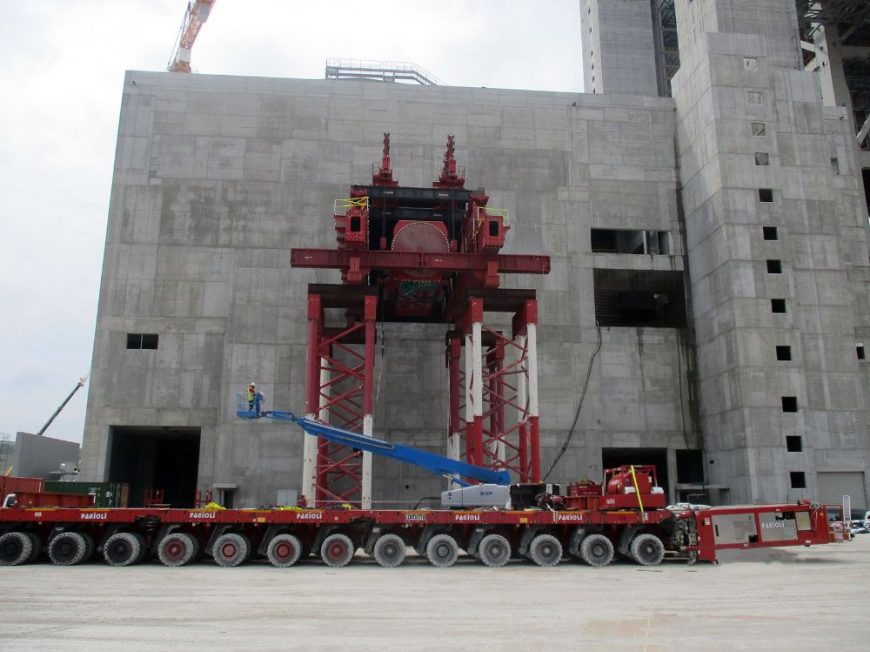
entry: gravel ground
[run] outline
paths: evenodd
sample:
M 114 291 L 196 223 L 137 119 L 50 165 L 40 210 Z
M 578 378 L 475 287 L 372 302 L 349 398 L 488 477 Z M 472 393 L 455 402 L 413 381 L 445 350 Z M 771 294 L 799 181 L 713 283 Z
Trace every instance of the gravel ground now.
M 688 565 L 672 562 L 651 569 L 620 562 L 599 570 L 568 561 L 550 570 L 515 561 L 498 570 L 464 559 L 451 569 L 437 569 L 412 556 L 398 569 L 383 569 L 362 556 L 343 569 L 330 569 L 313 560 L 282 570 L 257 562 L 229 570 L 208 562 L 181 568 L 166 568 L 155 562 L 119 569 L 97 563 L 63 569 L 47 564 L 0 568 L 0 650 L 109 650 L 198 649 L 231 650 L 290 649 L 321 650 L 349 649 L 426 650 L 432 649 L 511 650 L 619 649 L 668 650 L 813 649 L 870 650 L 870 535 L 861 535 L 853 543 L 735 554 L 718 565 Z

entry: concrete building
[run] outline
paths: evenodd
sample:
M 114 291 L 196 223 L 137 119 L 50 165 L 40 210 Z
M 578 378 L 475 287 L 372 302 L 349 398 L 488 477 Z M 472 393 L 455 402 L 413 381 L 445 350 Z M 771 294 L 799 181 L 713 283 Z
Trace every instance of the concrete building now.
M 825 106 L 818 77 L 802 70 L 795 9 L 792 0 L 676 0 L 682 67 L 673 80 L 673 97 L 657 97 L 661 75 L 652 64 L 631 80 L 620 76 L 656 42 L 648 0 L 581 1 L 585 67 L 602 70 L 597 93 L 574 94 L 391 84 L 340 80 L 292 80 L 129 72 L 125 80 L 83 452 L 83 478 L 131 482 L 132 502 L 148 487 L 164 488 L 167 502 L 190 503 L 194 490 L 211 490 L 227 505 L 288 503 L 301 486 L 302 433 L 296 427 L 235 419 L 235 397 L 254 379 L 270 407 L 302 410 L 306 334 L 305 303 L 308 282 L 339 282 L 337 273 L 289 269 L 289 248 L 333 246 L 333 199 L 347 196 L 350 183 L 367 183 L 385 131 L 391 133 L 393 168 L 402 185 L 427 186 L 437 177 L 445 136 L 453 132 L 470 187 L 481 187 L 512 216 L 509 253 L 548 253 L 554 270 L 548 277 L 511 277 L 508 286 L 536 288 L 540 304 L 539 354 L 543 469 L 554 482 L 600 477 L 603 468 L 622 463 L 654 463 L 672 499 L 692 498 L 726 502 L 793 500 L 810 496 L 833 500 L 846 488 L 857 508 L 866 504 L 870 481 L 870 369 L 862 354 L 870 332 L 868 225 L 858 148 L 846 109 Z M 389 324 L 381 330 L 374 431 L 384 437 L 444 452 L 447 439 L 443 326 Z M 374 500 L 412 502 L 441 490 L 442 481 L 409 467 L 374 459 Z M 651 38 L 631 37 L 644 52 L 610 50 L 646 20 Z M 638 21 L 622 31 L 608 11 L 629 10 Z M 588 28 L 599 32 L 594 53 L 586 47 Z

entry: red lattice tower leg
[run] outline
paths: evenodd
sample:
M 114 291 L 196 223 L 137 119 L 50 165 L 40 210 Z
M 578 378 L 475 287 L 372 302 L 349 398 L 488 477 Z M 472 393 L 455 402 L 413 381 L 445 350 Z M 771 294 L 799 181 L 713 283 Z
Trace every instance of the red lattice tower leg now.
M 373 391 L 376 296 L 364 296 L 362 320 L 351 318 L 349 324 L 335 329 L 325 329 L 322 301 L 320 295 L 312 294 L 309 299 L 308 357 L 306 379 L 306 416 L 371 436 L 373 427 Z M 316 505 L 347 503 L 369 508 L 371 504 L 371 456 L 306 434 L 303 461 L 303 494 Z
M 448 338 L 447 360 L 449 380 L 450 430 L 449 453 L 459 455 L 454 442 L 457 431 L 465 447 L 465 458 L 469 463 L 485 467 L 509 470 L 518 482 L 538 482 L 540 478 L 536 326 L 537 318 L 536 300 L 527 300 L 513 316 L 512 337 L 508 337 L 501 331 L 487 326 L 483 321 L 483 299 L 471 298 L 462 341 L 452 333 Z M 464 343 L 464 361 L 460 361 L 460 343 Z M 462 419 L 463 398 L 465 411 Z

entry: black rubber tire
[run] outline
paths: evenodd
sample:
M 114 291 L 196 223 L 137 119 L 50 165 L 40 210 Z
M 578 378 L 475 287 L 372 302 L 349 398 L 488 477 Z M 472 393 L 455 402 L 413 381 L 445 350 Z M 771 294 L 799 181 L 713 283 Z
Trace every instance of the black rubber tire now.
M 549 534 L 540 534 L 533 539 L 529 547 L 528 557 L 537 565 L 543 567 L 549 567 L 557 565 L 561 560 L 563 551 L 562 546 L 558 539 L 554 536 Z
M 574 559 L 581 559 L 580 551 L 580 547 L 584 538 L 585 538 L 588 532 L 587 528 L 580 526 L 573 529 L 569 538 L 567 549 L 567 553 Z
M 33 553 L 33 543 L 27 532 L 13 532 L 4 533 L 0 538 L 0 566 L 15 566 L 24 564 L 29 562 Z
M 88 544 L 86 539 L 82 533 L 74 532 L 63 532 L 54 537 L 48 544 L 48 554 L 49 558 L 55 565 L 62 566 L 67 566 L 79 564 L 83 561 L 88 550 Z
M 483 564 L 489 567 L 504 567 L 511 558 L 511 547 L 510 543 L 504 536 L 494 533 L 485 536 L 479 543 L 477 551 L 477 556 Z
M 614 550 L 612 542 L 606 536 L 596 533 L 587 535 L 582 542 L 580 549 L 580 557 L 583 562 L 593 567 L 602 567 L 607 565 L 613 560 Z
M 103 556 L 105 560 L 110 566 L 117 567 L 129 566 L 136 563 L 141 559 L 143 543 L 141 536 L 134 533 L 126 532 L 118 532 L 109 537 L 103 545 Z
M 162 564 L 168 567 L 178 567 L 188 564 L 195 557 L 198 547 L 198 543 L 194 537 L 188 533 L 175 531 L 167 534 L 159 541 L 157 548 L 157 555 Z
M 96 545 L 93 538 L 90 534 L 82 532 L 82 536 L 85 540 L 86 548 L 84 556 L 80 563 L 86 563 L 92 560 L 93 557 L 96 550 Z
M 33 532 L 25 532 L 26 536 L 32 541 L 32 551 L 30 556 L 26 563 L 32 563 L 37 561 L 40 557 L 43 551 L 43 542 L 40 536 Z
M 238 533 L 227 533 L 218 537 L 214 544 L 212 552 L 215 562 L 222 567 L 236 567 L 243 563 L 249 558 L 250 552 L 250 543 L 247 537 Z
M 266 555 L 271 564 L 278 568 L 285 568 L 294 565 L 300 559 L 302 552 L 302 543 L 295 535 L 285 533 L 279 534 L 272 538 L 268 545 Z
M 406 551 L 406 546 L 403 540 L 397 534 L 388 533 L 379 537 L 375 543 L 372 550 L 372 555 L 380 566 L 387 568 L 392 568 L 400 566 L 405 561 Z
M 347 535 L 339 533 L 333 533 L 325 538 L 320 549 L 320 555 L 325 564 L 334 568 L 338 568 L 346 566 L 351 560 L 355 552 L 355 548 L 352 541 Z
M 639 565 L 646 566 L 655 566 L 661 563 L 664 557 L 665 549 L 661 540 L 653 534 L 645 533 L 636 536 L 632 541 L 630 547 L 631 556 Z
M 435 534 L 429 541 L 426 547 L 426 557 L 432 565 L 441 568 L 446 568 L 452 566 L 457 560 L 459 553 L 459 548 L 455 539 L 448 534 Z

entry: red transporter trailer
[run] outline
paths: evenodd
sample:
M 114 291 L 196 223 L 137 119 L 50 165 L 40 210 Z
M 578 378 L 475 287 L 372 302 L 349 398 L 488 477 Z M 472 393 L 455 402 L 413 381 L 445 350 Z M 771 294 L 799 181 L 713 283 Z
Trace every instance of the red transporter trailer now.
M 234 567 L 254 557 L 264 557 L 277 567 L 287 567 L 313 554 L 332 567 L 346 566 L 360 549 L 386 568 L 402 564 L 409 546 L 436 567 L 453 566 L 462 550 L 490 567 L 504 566 L 511 558 L 525 558 L 540 566 L 555 566 L 566 556 L 596 567 L 608 565 L 616 554 L 642 565 L 657 565 L 667 556 L 689 560 L 715 561 L 717 550 L 775 546 L 816 545 L 836 540 L 827 523 L 825 508 L 803 501 L 796 504 L 681 510 L 664 509 L 662 492 L 631 492 L 632 487 L 656 487 L 651 467 L 625 467 L 610 471 L 607 486 L 591 483 L 572 485 L 566 496 L 544 492 L 533 497 L 536 508 L 443 509 L 385 510 L 349 509 L 337 504 L 333 509 L 276 508 L 272 509 L 159 509 L 15 507 L 0 509 L 0 565 L 17 565 L 35 561 L 43 550 L 55 565 L 82 564 L 98 552 L 112 566 L 127 566 L 154 555 L 166 566 L 181 566 L 208 555 L 220 566 Z M 528 489 L 547 485 L 511 485 L 511 500 L 524 505 Z

